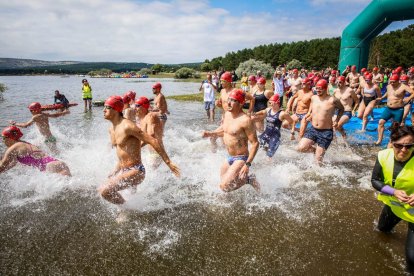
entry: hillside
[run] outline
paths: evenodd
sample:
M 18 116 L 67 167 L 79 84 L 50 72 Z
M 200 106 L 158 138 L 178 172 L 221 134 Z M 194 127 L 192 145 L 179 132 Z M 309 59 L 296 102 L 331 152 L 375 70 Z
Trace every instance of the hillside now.
M 50 66 L 69 65 L 78 64 L 82 62 L 74 61 L 47 61 L 39 60 L 27 59 L 5 58 L 0 58 L 0 69 L 13 69 L 30 68 L 41 67 Z

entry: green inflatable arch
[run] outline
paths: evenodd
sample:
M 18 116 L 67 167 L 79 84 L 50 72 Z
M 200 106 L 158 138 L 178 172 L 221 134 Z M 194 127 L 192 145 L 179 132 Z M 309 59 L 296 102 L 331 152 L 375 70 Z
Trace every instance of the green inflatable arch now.
M 369 49 L 371 40 L 384 30 L 388 25 L 395 21 L 409 20 L 414 18 L 414 0 L 373 0 L 344 30 L 342 34 L 339 64 L 339 68 L 342 72 L 347 65 L 356 65 L 358 72 L 362 67 L 367 67 L 369 54 Z

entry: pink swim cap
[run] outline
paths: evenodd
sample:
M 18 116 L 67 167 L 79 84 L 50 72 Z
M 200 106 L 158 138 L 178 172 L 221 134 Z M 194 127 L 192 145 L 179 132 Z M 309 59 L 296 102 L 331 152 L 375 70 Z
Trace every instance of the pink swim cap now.
M 272 101 L 279 104 L 280 106 L 280 98 L 279 94 L 275 94 L 268 100 L 271 101 Z
M 2 132 L 2 136 L 13 140 L 18 141 L 23 135 L 23 134 L 19 128 L 15 126 L 11 126 L 4 128 Z

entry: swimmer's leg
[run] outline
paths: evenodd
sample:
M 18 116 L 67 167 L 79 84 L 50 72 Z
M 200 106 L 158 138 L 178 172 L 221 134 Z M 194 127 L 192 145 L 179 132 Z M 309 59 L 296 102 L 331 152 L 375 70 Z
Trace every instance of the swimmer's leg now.
M 247 183 L 247 178 L 246 176 L 243 180 L 239 178 L 239 173 L 241 169 L 245 164 L 245 161 L 241 160 L 235 160 L 231 166 L 227 166 L 223 164 L 221 173 L 221 179 L 220 188 L 225 192 L 230 192 L 238 189 Z
M 48 172 L 57 173 L 66 176 L 71 176 L 71 173 L 69 168 L 66 163 L 65 163 L 61 161 L 55 161 L 48 163 L 46 166 L 46 171 Z
M 121 204 L 125 203 L 125 199 L 121 195 L 119 192 L 120 191 L 139 184 L 145 179 L 145 172 L 140 171 L 135 169 L 133 169 L 120 173 L 113 177 L 109 178 L 105 184 L 99 188 L 99 192 L 104 199 L 114 204 Z

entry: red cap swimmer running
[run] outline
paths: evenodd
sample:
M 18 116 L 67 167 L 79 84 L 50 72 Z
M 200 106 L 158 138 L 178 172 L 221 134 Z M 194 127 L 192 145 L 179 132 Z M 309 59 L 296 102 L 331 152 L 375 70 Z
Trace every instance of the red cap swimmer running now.
M 3 158 L 0 162 L 0 173 L 8 170 L 14 167 L 18 163 L 36 168 L 42 171 L 44 171 L 61 174 L 67 176 L 71 176 L 68 166 L 63 162 L 49 156 L 37 147 L 27 142 L 24 142 L 19 139 L 24 135 L 19 128 L 15 126 L 10 126 L 3 129 L 2 134 L 3 141 L 7 148 Z

